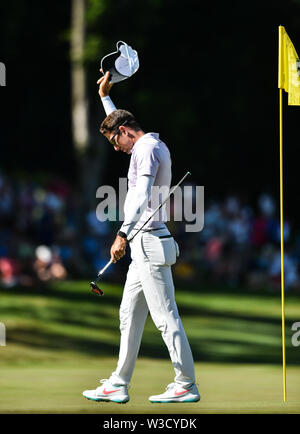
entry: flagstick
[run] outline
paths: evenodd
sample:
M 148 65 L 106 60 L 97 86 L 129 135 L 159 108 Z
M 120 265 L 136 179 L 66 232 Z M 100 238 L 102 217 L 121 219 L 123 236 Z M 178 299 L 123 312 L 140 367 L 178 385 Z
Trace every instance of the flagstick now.
M 283 399 L 286 403 L 286 365 L 285 342 L 285 318 L 284 299 L 285 295 L 284 286 L 284 248 L 283 225 L 283 145 L 283 139 L 282 116 L 282 90 L 280 87 L 280 150 L 280 222 L 281 244 L 281 296 L 282 318 L 282 346 L 283 368 Z

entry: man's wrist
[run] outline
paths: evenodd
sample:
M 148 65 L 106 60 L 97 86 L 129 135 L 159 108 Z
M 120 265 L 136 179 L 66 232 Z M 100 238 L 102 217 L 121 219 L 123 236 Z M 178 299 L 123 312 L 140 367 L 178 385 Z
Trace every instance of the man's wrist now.
M 123 232 L 119 230 L 117 234 L 118 236 L 122 237 L 122 238 L 127 240 L 127 235 Z

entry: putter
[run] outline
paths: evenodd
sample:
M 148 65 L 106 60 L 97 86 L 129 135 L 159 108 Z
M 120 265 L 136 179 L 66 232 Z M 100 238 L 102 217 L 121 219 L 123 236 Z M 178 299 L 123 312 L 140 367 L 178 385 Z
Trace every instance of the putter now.
M 128 242 L 132 241 L 134 237 L 138 234 L 149 221 L 161 208 L 166 202 L 178 187 L 185 179 L 188 175 L 192 174 L 188 171 L 178 183 L 177 185 L 173 187 L 173 188 L 163 202 L 156 208 L 152 214 L 144 223 L 139 229 L 131 238 L 127 240 Z M 99 296 L 103 296 L 104 295 L 104 291 L 97 285 L 102 275 L 105 271 L 113 262 L 110 258 L 110 261 L 98 272 L 98 276 L 94 281 L 90 282 L 90 286 L 93 293 Z

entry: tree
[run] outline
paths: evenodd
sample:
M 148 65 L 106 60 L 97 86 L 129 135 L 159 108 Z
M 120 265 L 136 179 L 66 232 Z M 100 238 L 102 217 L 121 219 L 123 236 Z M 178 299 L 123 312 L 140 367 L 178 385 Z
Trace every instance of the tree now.
M 107 146 L 103 146 L 104 141 L 100 135 L 95 133 L 95 128 L 96 116 L 89 113 L 89 100 L 88 96 L 86 70 L 84 62 L 85 56 L 86 32 L 86 22 L 87 4 L 86 0 L 72 0 L 71 23 L 71 77 L 72 111 L 72 136 L 78 164 L 78 176 L 83 202 L 83 208 L 87 209 L 95 207 L 95 196 L 96 190 L 101 181 L 103 168 L 105 167 L 107 154 Z

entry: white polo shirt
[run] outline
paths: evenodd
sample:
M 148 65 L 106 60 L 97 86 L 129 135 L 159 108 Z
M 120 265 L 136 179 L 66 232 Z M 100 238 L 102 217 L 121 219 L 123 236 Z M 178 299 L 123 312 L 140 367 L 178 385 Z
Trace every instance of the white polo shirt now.
M 171 182 L 171 162 L 170 153 L 165 143 L 159 139 L 159 134 L 155 133 L 147 133 L 137 140 L 132 149 L 130 164 L 128 172 L 128 191 L 124 207 L 125 222 L 126 220 L 126 213 L 128 209 L 132 204 L 131 198 L 133 197 L 135 188 L 139 177 L 146 175 L 150 175 L 154 178 L 151 195 L 147 207 L 135 227 L 138 228 L 147 220 L 157 207 L 168 195 Z M 145 229 L 164 227 L 163 222 L 167 221 L 165 206 L 145 225 Z

